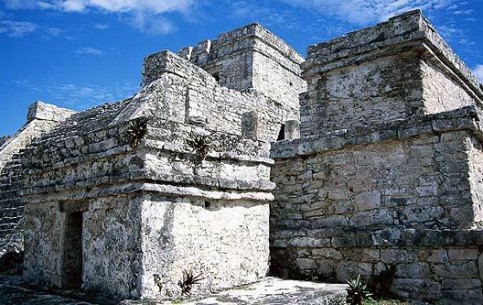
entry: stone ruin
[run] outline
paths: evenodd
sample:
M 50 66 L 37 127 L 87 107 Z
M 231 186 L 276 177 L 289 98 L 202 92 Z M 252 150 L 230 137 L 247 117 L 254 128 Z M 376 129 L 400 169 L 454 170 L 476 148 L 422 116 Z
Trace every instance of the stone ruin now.
M 77 113 L 39 102 L 30 106 L 27 124 L 13 137 L 0 140 L 0 255 L 13 251 L 25 251 L 23 276 L 26 281 L 47 286 L 67 287 L 106 293 L 115 298 L 155 298 L 180 296 L 183 274 L 199 275 L 202 279 L 192 292 L 199 294 L 255 282 L 267 275 L 328 282 L 345 280 L 360 275 L 379 289 L 386 289 L 406 299 L 447 304 L 481 304 L 483 300 L 483 135 L 482 117 L 483 87 L 417 9 L 375 26 L 348 34 L 343 37 L 309 47 L 306 59 L 259 24 L 252 24 L 181 50 L 178 54 L 166 51 L 148 56 L 144 61 L 142 88 L 134 97 Z

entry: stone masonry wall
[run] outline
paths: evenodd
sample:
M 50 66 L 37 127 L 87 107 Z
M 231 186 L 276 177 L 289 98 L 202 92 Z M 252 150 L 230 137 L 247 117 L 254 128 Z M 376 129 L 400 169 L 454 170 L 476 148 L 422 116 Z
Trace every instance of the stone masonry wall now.
M 114 196 L 90 200 L 88 209 L 84 212 L 83 235 L 83 289 L 93 291 L 101 291 L 117 298 L 139 298 L 142 294 L 140 286 L 143 269 L 142 258 L 143 254 L 141 241 L 142 237 L 141 228 L 142 219 L 141 212 L 143 200 L 140 194 L 129 196 Z
M 51 285 L 62 286 L 61 270 L 62 264 L 62 257 L 57 253 L 62 253 L 63 241 L 63 224 L 65 221 L 65 215 L 60 211 L 58 202 L 43 202 L 43 205 L 25 205 L 24 243 L 25 247 L 24 268 L 24 279 L 30 282 L 39 283 L 50 286 Z
M 268 203 L 262 204 L 244 200 L 240 201 L 230 201 L 183 197 L 169 198 L 153 194 L 148 196 L 143 204 L 142 220 L 143 252 L 143 297 L 178 296 L 181 290 L 177 283 L 183 280 L 183 271 L 190 271 L 204 279 L 198 285 L 194 285 L 193 293 L 214 291 L 257 281 L 268 272 L 268 224 L 269 210 Z
M 400 230 L 392 228 L 363 230 L 335 229 L 313 230 L 307 231 L 293 228 L 271 237 L 278 240 L 285 239 L 290 246 L 271 247 L 271 274 L 286 277 L 325 281 L 343 281 L 360 275 L 373 286 L 386 287 L 401 298 L 439 304 L 466 304 L 479 305 L 482 299 L 483 254 L 481 250 L 483 230 L 452 230 L 444 231 L 438 230 L 410 229 Z
M 424 108 L 424 113 L 427 114 L 442 112 L 462 107 L 476 104 L 478 100 L 468 93 L 449 73 L 440 67 L 433 63 L 428 59 L 423 59 L 420 63 L 420 67 L 422 75 L 422 88 Z
M 26 263 L 25 278 L 33 282 L 64 287 L 74 272 L 66 269 L 65 258 L 70 248 L 57 247 L 55 243 L 70 231 L 67 219 L 72 213 L 82 213 L 82 248 L 83 263 L 80 281 L 84 289 L 104 291 L 116 298 L 163 296 L 175 296 L 181 292 L 176 283 L 182 275 L 178 266 L 189 261 L 198 272 L 203 272 L 203 281 L 196 293 L 252 282 L 265 274 L 268 264 L 268 201 L 274 198 L 270 192 L 275 185 L 269 181 L 269 169 L 273 162 L 269 157 L 269 143 L 247 138 L 239 134 L 207 129 L 199 124 L 187 124 L 182 121 L 163 119 L 150 102 L 155 100 L 148 88 L 132 99 L 98 107 L 74 115 L 51 132 L 39 138 L 28 147 L 22 161 L 28 169 L 23 178 L 22 196 L 28 207 L 26 218 L 29 223 L 26 233 L 33 237 L 26 239 Z M 158 218 L 166 208 L 173 209 L 173 219 Z M 159 232 L 167 220 L 174 225 L 174 231 Z M 57 263 L 43 274 L 36 266 Z M 176 253 L 176 259 L 166 260 L 160 255 L 165 249 L 169 255 Z M 58 209 L 46 220 L 45 209 Z M 142 116 L 132 110 L 133 105 L 140 106 Z M 45 251 L 58 261 L 42 258 Z M 204 250 L 200 251 L 194 239 L 204 244 Z M 235 222 L 233 213 L 245 215 Z M 140 238 L 141 224 L 147 240 Z M 246 240 L 244 249 L 240 251 L 240 240 Z M 173 234 L 169 239 L 159 239 L 164 234 Z M 224 235 L 219 235 L 217 229 L 225 227 Z M 204 222 L 196 221 L 196 216 L 203 216 Z M 238 253 L 239 261 L 231 259 Z M 37 222 L 41 220 L 43 225 L 35 227 Z M 220 264 L 219 260 L 233 263 Z M 148 99 L 149 107 L 143 108 Z M 165 288 L 159 289 L 161 281 Z M 168 82 L 170 77 L 160 80 Z M 188 219 L 192 226 L 186 226 Z M 218 226 L 212 225 L 216 219 Z M 207 201 L 213 209 L 208 208 Z
M 479 200 L 474 200 L 471 195 L 471 185 L 477 186 L 480 178 L 479 163 L 470 163 L 479 152 L 472 143 L 473 137 L 462 127 L 473 128 L 472 118 L 466 116 L 472 108 L 425 117 L 424 121 L 387 123 L 384 129 L 362 129 L 357 132 L 326 135 L 308 140 L 302 139 L 289 142 L 277 142 L 272 148 L 272 156 L 277 160 L 270 175 L 277 186 L 275 194 L 278 205 L 274 205 L 274 213 L 286 221 L 302 223 L 313 228 L 336 227 L 351 228 L 397 226 L 408 228 L 423 228 L 442 229 L 471 228 L 480 224 L 481 213 L 473 214 L 482 208 Z M 474 167 L 475 182 L 471 183 L 470 166 Z
M 183 48 L 178 54 L 182 57 L 201 67 L 210 74 L 216 76 L 220 85 L 243 92 L 249 89 L 254 89 L 279 103 L 284 107 L 298 111 L 298 95 L 305 90 L 305 82 L 300 77 L 300 64 L 304 61 L 303 57 L 282 40 L 257 23 L 255 23 L 220 35 L 214 41 L 206 40 L 196 46 Z M 293 118 L 298 120 L 298 116 Z
M 333 130 L 369 126 L 380 122 L 406 118 L 410 115 L 416 113 L 421 106 L 422 94 L 419 89 L 421 85 L 418 66 L 420 61 L 411 52 L 394 56 L 380 58 L 354 66 L 346 66 L 308 78 L 308 91 L 301 96 L 301 132 L 303 137 Z
M 483 150 L 482 145 L 480 140 L 473 137 L 471 139 L 471 143 L 467 143 L 469 150 L 468 154 L 469 162 L 469 179 L 471 192 L 472 196 L 472 200 L 474 203 L 473 207 L 475 218 L 475 222 L 481 224 L 483 220 Z
M 473 75 L 446 44 L 419 11 L 412 11 L 389 20 L 376 26 L 351 33 L 344 37 L 309 47 L 307 60 L 302 64 L 303 76 L 308 85 L 307 93 L 301 96 L 301 136 L 315 135 L 319 132 L 362 126 L 369 126 L 374 123 L 409 118 L 415 115 L 421 115 L 453 110 L 460 107 L 483 103 L 483 93 Z
M 55 127 L 60 122 L 70 116 L 73 112 L 69 110 L 61 108 L 41 102 L 36 102 L 29 107 L 27 118 L 27 123 L 13 136 L 4 140 L 0 147 L 0 257 L 10 251 L 23 251 L 22 222 L 24 211 L 19 192 L 22 187 L 22 172 L 24 169 L 21 162 L 21 155 L 24 149 L 32 140 Z
M 243 93 L 220 86 L 213 77 L 200 68 L 169 52 L 164 52 L 151 55 L 146 60 L 143 72 L 144 83 L 148 84 L 140 94 L 145 98 L 141 99 L 134 97 L 134 102 L 121 116 L 123 120 L 140 116 L 155 115 L 159 117 L 186 123 L 198 122 L 207 129 L 242 135 L 243 119 L 246 114 L 255 113 L 257 139 L 268 141 L 273 141 L 277 139 L 282 124 L 288 119 L 299 118 L 298 108 L 284 106 L 278 101 L 269 98 L 264 95 L 254 92 Z
M 343 281 L 359 274 L 374 282 L 384 270 L 394 269 L 389 288 L 401 297 L 431 302 L 441 299 L 444 305 L 458 300 L 472 305 L 481 303 L 481 268 L 479 247 L 481 232 L 470 230 L 481 226 L 481 203 L 479 195 L 481 176 L 481 132 L 479 111 L 471 106 L 459 110 L 402 121 L 389 122 L 371 127 L 329 133 L 311 138 L 278 142 L 273 145 L 271 155 L 276 161 L 271 173 L 272 180 L 277 186 L 274 192 L 275 200 L 271 205 L 271 270 L 275 275 L 298 278 Z

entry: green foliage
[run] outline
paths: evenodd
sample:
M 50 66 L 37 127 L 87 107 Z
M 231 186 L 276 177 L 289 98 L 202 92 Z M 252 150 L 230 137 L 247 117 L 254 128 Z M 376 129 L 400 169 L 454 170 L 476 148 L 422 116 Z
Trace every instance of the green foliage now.
M 197 135 L 192 132 L 191 132 L 189 137 L 190 138 L 186 139 L 186 144 L 192 149 L 191 153 L 196 153 L 198 157 L 198 161 L 201 161 L 205 159 L 209 152 L 211 147 L 212 141 L 209 137 L 210 136 L 201 135 Z
M 128 128 L 126 132 L 129 145 L 133 148 L 137 147 L 140 143 L 143 137 L 146 135 L 147 131 L 147 119 L 142 119 L 144 120 L 135 120 L 129 123 L 129 124 Z
M 348 290 L 346 291 L 348 292 L 347 299 L 347 303 L 350 305 L 361 305 L 365 303 L 372 295 L 369 291 L 366 283 L 361 279 L 360 275 L 359 275 L 354 279 L 348 280 L 347 282 L 349 286 Z
M 183 270 L 183 280 L 178 282 L 178 286 L 180 286 L 182 291 L 182 295 L 190 295 L 194 284 L 200 284 L 200 283 L 202 279 L 201 274 L 195 275 L 193 271 L 191 269 L 189 270 Z

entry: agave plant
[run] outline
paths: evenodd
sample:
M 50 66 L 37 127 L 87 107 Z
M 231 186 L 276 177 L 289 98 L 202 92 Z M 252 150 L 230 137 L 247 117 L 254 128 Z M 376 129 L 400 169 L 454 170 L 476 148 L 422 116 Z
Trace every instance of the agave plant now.
M 199 284 L 202 279 L 201 274 L 195 275 L 193 271 L 191 269 L 189 270 L 183 270 L 183 280 L 178 282 L 178 286 L 180 286 L 182 291 L 182 295 L 190 295 L 194 284 Z
M 187 145 L 191 147 L 192 150 L 191 153 L 196 153 L 198 156 L 198 161 L 200 161 L 204 160 L 207 156 L 210 150 L 212 144 L 212 140 L 209 136 L 201 135 L 197 135 L 192 132 L 191 132 L 188 139 L 186 139 L 186 141 Z
M 360 305 L 365 304 L 363 303 L 373 295 L 369 292 L 369 291 L 366 283 L 361 279 L 360 275 L 358 275 L 355 279 L 347 280 L 347 285 L 348 283 L 349 287 L 347 290 L 348 293 L 347 298 L 347 303 L 351 305 Z
M 130 122 L 128 128 L 126 132 L 129 144 L 132 148 L 134 148 L 138 146 L 141 142 L 142 138 L 146 135 L 147 131 L 147 120 L 145 119 L 143 120 L 138 120 Z

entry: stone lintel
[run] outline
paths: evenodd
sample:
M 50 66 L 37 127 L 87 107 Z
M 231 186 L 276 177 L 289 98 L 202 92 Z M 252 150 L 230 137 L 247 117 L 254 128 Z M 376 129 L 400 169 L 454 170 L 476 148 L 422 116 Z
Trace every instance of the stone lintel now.
M 358 145 L 374 143 L 391 140 L 400 140 L 427 134 L 439 134 L 443 132 L 447 132 L 459 130 L 465 130 L 472 131 L 479 139 L 483 141 L 483 127 L 480 122 L 483 120 L 482 114 L 478 108 L 474 106 L 461 107 L 462 108 L 446 112 L 422 116 L 414 119 L 400 120 L 377 124 L 371 127 L 355 128 L 350 130 L 344 129 L 329 132 L 316 136 L 292 140 L 293 141 L 286 140 L 273 143 L 270 157 L 274 159 L 283 159 L 314 154 L 334 150 L 339 150 L 352 145 Z
M 83 212 L 88 210 L 89 206 L 88 202 L 84 201 L 73 201 L 65 202 L 65 201 L 60 203 L 59 208 L 61 212 L 71 213 L 78 212 Z
M 367 61 L 378 57 L 391 55 L 411 51 L 418 53 L 428 52 L 437 57 L 440 62 L 440 66 L 446 70 L 457 75 L 466 86 L 470 87 L 474 94 L 483 100 L 483 92 L 477 79 L 468 68 L 436 31 L 426 18 L 422 14 L 420 10 L 414 10 L 392 18 L 375 26 L 349 33 L 341 37 L 309 47 L 307 60 L 302 64 L 303 76 L 306 80 L 311 77 L 330 70 Z

